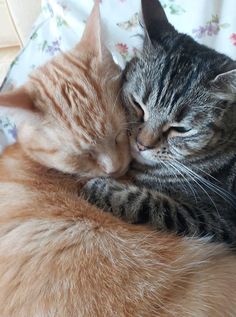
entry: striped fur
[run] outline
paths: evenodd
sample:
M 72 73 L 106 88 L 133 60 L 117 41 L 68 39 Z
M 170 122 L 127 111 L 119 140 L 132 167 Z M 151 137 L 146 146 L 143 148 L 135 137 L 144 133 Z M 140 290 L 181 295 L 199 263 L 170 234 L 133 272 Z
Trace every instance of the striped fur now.
M 84 190 L 90 201 L 124 219 L 133 223 L 149 223 L 158 229 L 171 230 L 184 235 L 212 236 L 213 240 L 235 243 L 236 237 L 236 91 L 236 63 L 229 58 L 197 43 L 187 35 L 179 33 L 170 25 L 161 6 L 157 0 L 143 0 L 143 12 L 146 35 L 143 52 L 139 58 L 134 58 L 127 66 L 124 72 L 122 95 L 127 111 L 130 125 L 132 156 L 137 162 L 130 173 L 133 185 L 99 179 L 89 182 Z

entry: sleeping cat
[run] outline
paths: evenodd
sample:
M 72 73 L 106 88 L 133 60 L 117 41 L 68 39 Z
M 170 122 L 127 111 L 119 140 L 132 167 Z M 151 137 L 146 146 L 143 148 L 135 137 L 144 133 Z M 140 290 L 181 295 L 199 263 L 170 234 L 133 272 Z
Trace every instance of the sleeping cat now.
M 130 125 L 132 156 L 137 162 L 130 173 L 134 183 L 123 184 L 117 181 L 101 179 L 92 180 L 84 187 L 84 194 L 96 205 L 132 223 L 148 223 L 159 229 L 172 230 L 180 234 L 205 236 L 210 235 L 215 240 L 231 243 L 236 241 L 236 101 L 236 62 L 225 56 L 197 43 L 187 35 L 178 33 L 168 21 L 158 0 L 142 0 L 142 7 L 145 32 L 145 39 L 142 55 L 133 59 L 124 70 L 122 97 L 128 116 L 128 121 L 134 123 Z
M 11 107 L 17 118 L 21 117 L 25 123 L 20 125 L 17 144 L 8 148 L 0 160 L 0 317 L 7 317 L 136 317 L 178 317 L 197 316 L 210 317 L 233 316 L 236 311 L 236 257 L 219 245 L 207 244 L 207 241 L 182 238 L 169 234 L 153 232 L 144 226 L 133 226 L 99 210 L 78 196 L 79 183 L 78 179 L 95 175 L 122 174 L 129 162 L 129 150 L 127 136 L 123 133 L 124 111 L 118 98 L 120 72 L 101 43 L 98 2 L 95 7 L 89 20 L 82 41 L 75 49 L 52 60 L 31 75 L 27 84 L 16 91 L 0 96 L 0 104 Z

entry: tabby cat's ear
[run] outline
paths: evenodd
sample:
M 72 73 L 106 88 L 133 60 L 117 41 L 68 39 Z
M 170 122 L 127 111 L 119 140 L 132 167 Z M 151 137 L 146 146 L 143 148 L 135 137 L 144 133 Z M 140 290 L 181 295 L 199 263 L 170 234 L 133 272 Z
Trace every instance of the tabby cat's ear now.
M 101 23 L 99 5 L 99 0 L 95 0 L 95 3 L 91 13 L 89 17 L 88 18 L 82 38 L 79 44 L 80 45 L 84 45 L 88 52 L 97 57 L 102 58 L 102 50 L 101 29 Z
M 32 100 L 29 94 L 24 86 L 23 86 L 10 92 L 0 94 L 0 106 L 15 108 L 26 110 L 33 112 L 37 111 Z
M 232 101 L 236 101 L 236 69 L 234 69 L 218 75 L 217 75 L 215 79 L 211 82 L 215 92 L 218 97 L 222 99 Z
M 150 40 L 151 42 L 156 41 L 158 42 L 162 40 L 163 36 L 172 31 L 175 31 L 174 27 L 170 24 L 167 18 L 163 8 L 158 0 L 142 0 L 142 11 L 144 26 L 145 27 L 146 35 Z

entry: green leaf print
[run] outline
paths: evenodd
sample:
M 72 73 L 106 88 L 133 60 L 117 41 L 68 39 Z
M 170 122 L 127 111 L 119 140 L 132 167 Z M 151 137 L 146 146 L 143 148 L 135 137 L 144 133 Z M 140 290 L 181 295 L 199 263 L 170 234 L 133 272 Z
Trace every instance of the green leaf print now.
M 184 8 L 180 5 L 176 3 L 175 4 L 175 0 L 161 0 L 161 3 L 163 7 L 165 10 L 169 10 L 170 12 L 170 14 L 175 15 L 180 15 L 184 13 L 185 13 L 185 12 Z
M 36 31 L 31 35 L 30 39 L 33 40 L 37 39 L 38 35 L 37 31 Z
M 42 48 L 42 50 L 43 52 L 48 45 L 47 41 L 45 40 L 43 43 Z
M 56 21 L 57 27 L 64 27 L 62 26 L 68 27 L 68 24 L 65 19 L 64 19 L 60 16 L 56 16 Z

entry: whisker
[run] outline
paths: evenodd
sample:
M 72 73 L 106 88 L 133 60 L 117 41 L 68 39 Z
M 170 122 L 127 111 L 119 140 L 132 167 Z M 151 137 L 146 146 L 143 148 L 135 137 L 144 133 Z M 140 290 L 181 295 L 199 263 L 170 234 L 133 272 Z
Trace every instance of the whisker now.
M 162 165 L 164 165 L 169 171 L 169 167 L 171 167 L 175 170 L 174 171 L 178 170 L 172 166 L 171 165 L 169 162 L 166 162 L 162 160 L 159 160 Z M 184 184 L 181 183 L 181 184 L 184 188 L 187 193 L 186 186 L 185 188 Z M 178 180 L 177 174 L 175 172 L 174 175 L 177 180 Z
M 199 179 L 194 177 L 195 175 L 192 174 L 190 170 L 189 172 L 183 164 L 179 165 L 177 164 L 180 162 L 176 161 L 176 164 L 178 168 L 181 168 L 182 166 L 182 170 L 186 172 L 187 175 L 191 178 L 193 182 L 197 184 L 200 189 L 205 193 L 213 205 L 219 215 L 218 207 L 217 209 L 217 207 L 214 201 L 207 191 L 205 189 L 199 182 Z
M 197 202 L 196 191 L 195 192 L 194 188 L 189 181 L 185 176 L 185 175 L 178 170 L 175 166 L 168 162 L 168 164 L 180 174 L 187 183 L 194 196 L 195 201 Z
M 122 87 L 121 87 L 118 92 L 116 97 L 114 103 L 112 110 L 112 115 L 114 112 L 115 108 L 117 104 L 118 99 L 122 89 Z
M 178 167 L 182 167 L 189 176 L 191 175 L 195 178 L 203 185 L 204 185 L 213 192 L 222 198 L 233 206 L 236 206 L 236 198 L 234 195 L 227 191 L 212 183 L 199 175 L 186 166 L 182 163 L 172 158 L 178 166 Z
M 208 173 L 201 169 L 202 168 L 196 167 L 194 165 L 194 168 L 198 169 L 200 171 L 204 174 L 212 179 L 217 182 L 221 184 L 221 182 L 217 179 Z M 201 177 L 200 174 L 199 177 Z

